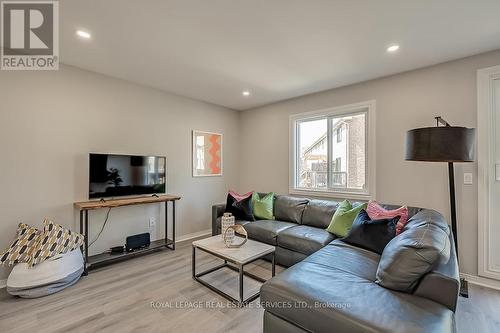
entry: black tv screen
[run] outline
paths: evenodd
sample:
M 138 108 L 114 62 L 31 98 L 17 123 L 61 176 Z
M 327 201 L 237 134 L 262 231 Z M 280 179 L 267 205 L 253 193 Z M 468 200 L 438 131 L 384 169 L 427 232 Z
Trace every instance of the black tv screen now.
M 124 196 L 154 194 L 164 194 L 166 191 L 166 158 L 159 156 L 144 156 L 128 155 L 106 154 L 99 154 L 91 153 L 89 156 L 89 198 L 119 197 Z

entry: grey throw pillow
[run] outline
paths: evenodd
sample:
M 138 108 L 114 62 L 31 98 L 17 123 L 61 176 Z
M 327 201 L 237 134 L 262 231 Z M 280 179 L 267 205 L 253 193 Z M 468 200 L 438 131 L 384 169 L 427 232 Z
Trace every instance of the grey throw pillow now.
M 412 292 L 417 285 L 423 275 L 429 272 L 440 259 L 447 261 L 450 255 L 450 242 L 447 234 L 441 227 L 431 223 L 426 223 L 406 230 L 391 240 L 385 248 L 382 254 L 376 274 L 376 283 L 384 287 L 395 290 L 406 292 Z

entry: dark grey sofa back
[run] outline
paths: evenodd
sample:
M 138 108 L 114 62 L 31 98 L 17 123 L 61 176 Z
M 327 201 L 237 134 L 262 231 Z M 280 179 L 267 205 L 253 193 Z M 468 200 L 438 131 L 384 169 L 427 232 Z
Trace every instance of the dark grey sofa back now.
M 326 200 L 302 198 L 286 195 L 276 195 L 274 202 L 274 214 L 276 220 L 291 222 L 310 226 L 325 229 L 329 226 L 331 219 L 341 200 Z M 216 218 L 221 216 L 225 209 L 225 205 L 214 205 L 212 213 L 212 226 L 214 235 L 216 231 L 215 222 Z M 409 211 L 409 219 L 423 208 L 413 207 L 408 207 Z M 393 205 L 381 204 L 382 207 L 390 210 L 399 208 L 401 205 Z M 352 201 L 353 206 L 358 206 L 361 202 Z M 261 197 L 268 193 L 258 193 Z
M 301 224 L 315 227 L 325 229 L 329 226 L 332 217 L 342 200 L 341 201 L 335 200 L 330 200 L 310 199 L 306 206 L 303 214 Z M 414 207 L 408 207 L 409 213 L 409 218 L 417 213 L 422 210 L 422 208 Z M 395 205 L 381 204 L 382 207 L 388 210 L 393 210 L 401 207 L 401 205 Z M 364 203 L 363 202 L 351 201 L 353 206 L 357 206 Z
M 299 198 L 290 196 L 282 195 L 276 195 L 274 203 L 274 211 L 275 219 L 281 221 L 291 222 L 299 224 L 301 223 L 303 213 L 305 208 L 309 201 L 308 199 L 304 198 Z
M 306 207 L 305 207 L 301 222 L 301 224 L 315 227 L 325 229 L 328 227 L 335 212 L 339 204 L 337 201 L 321 200 L 314 199 L 310 200 Z

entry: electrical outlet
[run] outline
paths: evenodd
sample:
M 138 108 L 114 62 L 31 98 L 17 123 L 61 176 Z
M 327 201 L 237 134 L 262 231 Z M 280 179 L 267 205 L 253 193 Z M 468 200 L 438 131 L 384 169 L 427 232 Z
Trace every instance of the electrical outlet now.
M 156 225 L 156 218 L 154 217 L 150 217 L 149 220 L 149 229 L 154 229 Z

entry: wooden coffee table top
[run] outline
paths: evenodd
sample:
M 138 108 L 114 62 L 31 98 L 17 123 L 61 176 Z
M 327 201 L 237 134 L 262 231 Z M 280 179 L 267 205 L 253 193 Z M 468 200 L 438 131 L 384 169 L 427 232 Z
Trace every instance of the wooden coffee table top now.
M 216 235 L 205 239 L 194 241 L 192 244 L 193 247 L 201 249 L 213 254 L 229 260 L 237 264 L 245 264 L 271 253 L 275 252 L 275 247 L 273 246 L 249 239 L 244 245 L 238 248 L 227 248 L 224 243 L 220 235 Z

